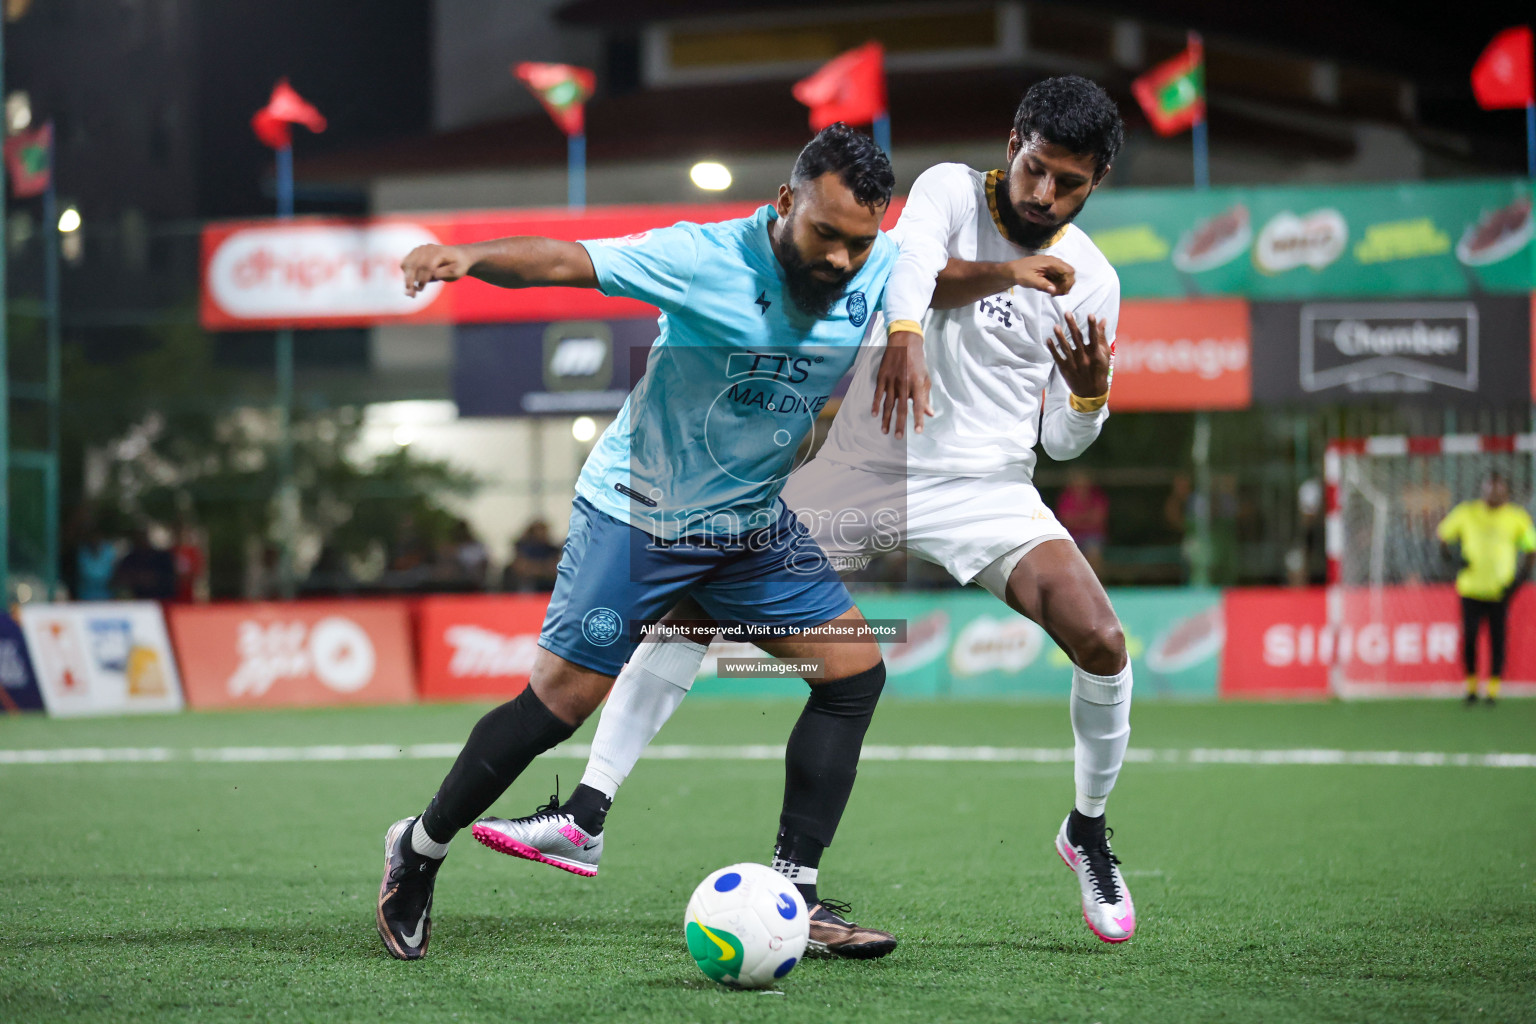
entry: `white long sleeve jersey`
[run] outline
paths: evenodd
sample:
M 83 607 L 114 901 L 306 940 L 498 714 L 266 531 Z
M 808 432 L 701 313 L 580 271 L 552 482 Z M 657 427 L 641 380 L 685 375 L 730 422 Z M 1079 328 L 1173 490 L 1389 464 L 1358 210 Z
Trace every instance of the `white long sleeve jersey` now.
M 877 373 L 885 350 L 885 325 L 877 320 L 854 367 L 850 387 L 818 458 L 879 471 L 948 476 L 990 476 L 1012 470 L 1025 480 L 1032 479 L 1037 441 L 1056 461 L 1077 457 L 1097 438 L 1109 408 L 1082 414 L 1070 407 L 1067 388 L 1045 344 L 1065 311 L 1072 311 L 1086 336 L 1088 314 L 1103 317 L 1112 343 L 1118 320 L 1120 291 L 1117 273 L 1084 232 L 1069 225 L 1038 252 L 1062 258 L 1077 272 L 1073 289 L 1061 299 L 1017 286 L 962 308 L 928 311 L 936 276 L 950 258 L 1003 262 L 1035 254 L 1008 239 L 995 211 L 1006 192 L 1000 171 L 980 172 L 959 163 L 931 167 L 916 180 L 892 236 L 900 243 L 901 253 L 887 286 L 884 318 L 922 322 L 934 413 L 919 435 L 908 427 L 904 440 L 881 433 L 879 419 L 870 415 Z

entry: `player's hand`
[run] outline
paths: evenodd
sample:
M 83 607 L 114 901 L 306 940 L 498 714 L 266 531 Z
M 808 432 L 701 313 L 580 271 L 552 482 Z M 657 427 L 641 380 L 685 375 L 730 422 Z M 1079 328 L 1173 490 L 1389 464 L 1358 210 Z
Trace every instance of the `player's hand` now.
M 418 295 L 425 286 L 434 281 L 455 282 L 468 274 L 473 265 L 473 261 L 464 247 L 429 244 L 416 247 L 401 262 L 406 294 L 411 297 Z
M 1058 368 L 1072 393 L 1082 398 L 1096 398 L 1108 393 L 1111 362 L 1110 344 L 1105 335 L 1104 319 L 1090 315 L 1088 319 L 1088 331 L 1085 339 L 1074 313 L 1068 311 L 1065 315 L 1067 331 L 1059 324 L 1054 329 L 1054 338 L 1047 338 L 1047 345 Z
M 924 417 L 935 415 L 929 399 L 931 382 L 926 366 L 922 336 L 913 332 L 899 331 L 891 334 L 877 376 L 872 415 L 880 416 L 882 434 L 890 434 L 894 413 L 896 437 L 903 438 L 909 400 L 911 404 L 914 431 L 922 433 Z
M 1050 295 L 1060 296 L 1067 294 L 1075 282 L 1075 270 L 1071 265 L 1060 259 L 1049 255 L 1038 255 L 1011 261 L 1010 265 L 1014 272 L 1016 284 L 1022 287 L 1038 290 Z

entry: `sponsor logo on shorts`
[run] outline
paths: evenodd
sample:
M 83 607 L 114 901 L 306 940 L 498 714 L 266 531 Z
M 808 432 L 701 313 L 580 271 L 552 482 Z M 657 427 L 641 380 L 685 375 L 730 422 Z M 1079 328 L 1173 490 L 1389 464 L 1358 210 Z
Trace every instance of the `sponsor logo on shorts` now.
M 614 643 L 619 637 L 622 631 L 622 617 L 612 609 L 604 607 L 598 607 L 587 612 L 582 621 L 583 635 L 588 642 L 597 647 L 607 647 Z

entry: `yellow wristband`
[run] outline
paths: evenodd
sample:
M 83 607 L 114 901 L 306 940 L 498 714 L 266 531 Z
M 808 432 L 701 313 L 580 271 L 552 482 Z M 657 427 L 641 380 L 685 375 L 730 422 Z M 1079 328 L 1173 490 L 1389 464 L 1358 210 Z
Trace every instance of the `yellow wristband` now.
M 909 320 L 896 320 L 890 322 L 887 326 L 887 332 L 888 336 L 895 333 L 902 332 L 909 332 L 918 334 L 921 338 L 923 334 L 921 324 L 915 321 Z
M 1102 409 L 1106 404 L 1109 396 L 1108 392 L 1100 396 L 1089 398 L 1084 398 L 1069 392 L 1069 402 L 1073 410 L 1084 413 L 1091 413 Z

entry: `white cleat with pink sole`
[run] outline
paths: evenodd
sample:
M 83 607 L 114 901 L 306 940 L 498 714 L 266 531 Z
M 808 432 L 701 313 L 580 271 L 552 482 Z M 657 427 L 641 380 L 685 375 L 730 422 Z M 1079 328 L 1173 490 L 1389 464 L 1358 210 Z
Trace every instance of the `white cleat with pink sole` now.
M 1081 844 L 1075 844 L 1067 838 L 1071 815 L 1060 828 L 1055 840 L 1056 849 L 1062 860 L 1077 876 L 1080 888 L 1084 920 L 1099 940 L 1111 943 L 1123 942 L 1132 937 L 1136 927 L 1134 905 L 1118 866 L 1120 862 L 1111 851 L 1108 841 L 1113 830 L 1104 829 L 1099 835 L 1079 836 Z

